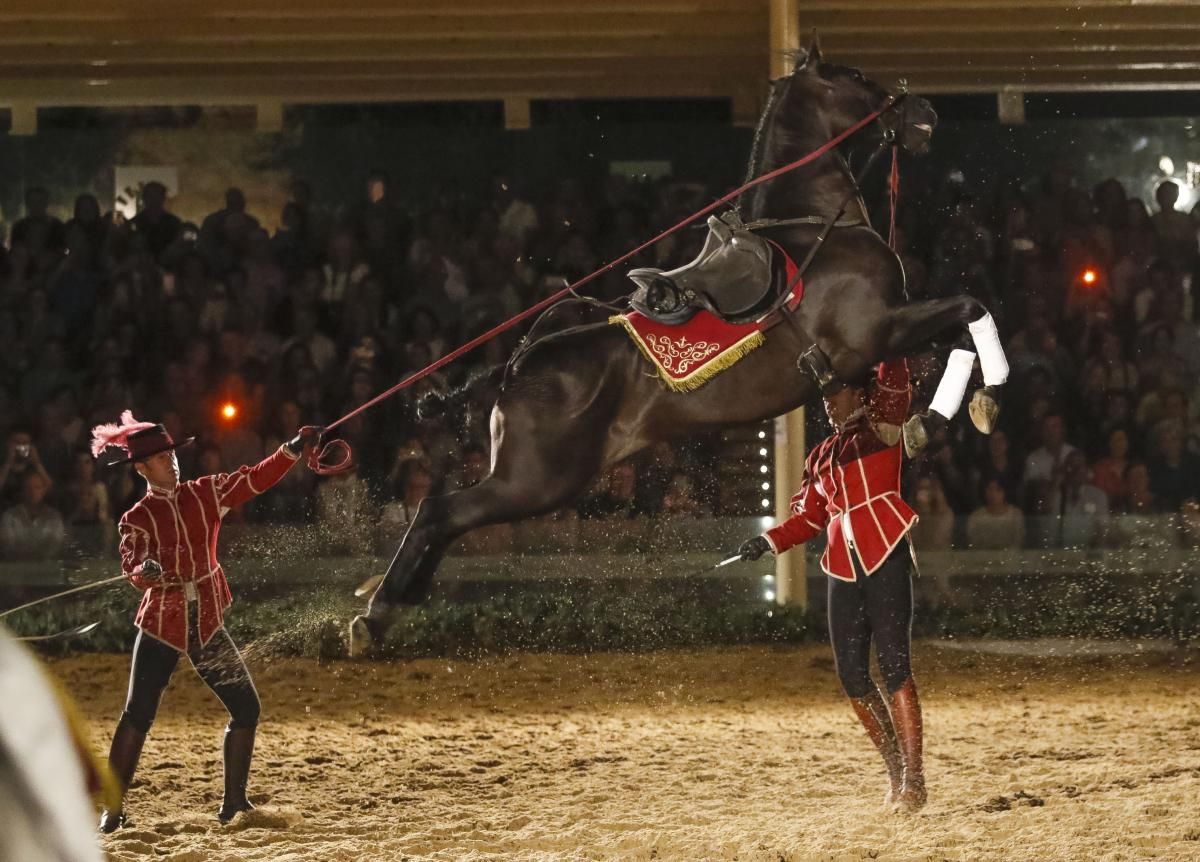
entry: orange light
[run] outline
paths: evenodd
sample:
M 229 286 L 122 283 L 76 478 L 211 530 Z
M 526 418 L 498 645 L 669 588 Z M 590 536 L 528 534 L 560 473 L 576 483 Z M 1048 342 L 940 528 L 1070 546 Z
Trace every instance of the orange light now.
M 237 407 L 232 403 L 225 403 L 221 408 L 221 414 L 224 419 L 229 420 L 236 418 L 238 411 Z
M 1088 268 L 1083 271 L 1081 278 L 1084 284 L 1090 286 L 1095 284 L 1098 279 L 1098 274 L 1095 269 Z

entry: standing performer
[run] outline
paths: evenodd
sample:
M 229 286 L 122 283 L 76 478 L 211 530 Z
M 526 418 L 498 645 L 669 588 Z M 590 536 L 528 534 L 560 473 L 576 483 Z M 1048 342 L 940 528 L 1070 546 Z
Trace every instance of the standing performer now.
M 884 759 L 891 785 L 885 802 L 913 811 L 923 806 L 927 798 L 922 762 L 922 716 L 910 664 L 913 551 L 906 537 L 918 516 L 900 497 L 901 429 L 912 397 L 907 364 L 904 359 L 882 364 L 868 394 L 856 386 L 826 391 L 824 406 L 835 431 L 809 454 L 801 488 L 791 501 L 792 516 L 764 533 L 745 542 L 739 550 L 744 559 L 757 559 L 769 550 L 777 555 L 826 531 L 828 544 L 820 563 L 827 574 L 828 623 L 839 679 L 859 719 Z M 890 712 L 868 669 L 872 639 L 890 699 Z
M 121 570 L 143 595 L 134 624 L 140 629 L 134 645 L 127 701 L 113 738 L 109 760 L 123 792 L 129 787 L 147 734 L 155 718 L 161 697 L 182 653 L 231 714 L 224 741 L 224 798 L 217 817 L 224 824 L 253 807 L 245 794 L 260 708 L 259 699 L 246 665 L 223 624 L 224 611 L 233 603 L 230 589 L 216 555 L 217 539 L 222 519 L 230 510 L 275 485 L 297 461 L 303 449 L 319 441 L 320 428 L 307 427 L 257 465 L 180 483 L 176 448 L 191 443 L 195 437 L 175 443 L 162 425 L 135 421 L 130 411 L 123 412 L 120 425 L 98 425 L 92 432 L 92 453 L 97 457 L 110 445 L 126 451 L 114 464 L 132 463 L 147 483 L 147 494 L 122 516 L 119 525 Z M 108 834 L 125 824 L 124 807 L 103 811 L 100 830 Z

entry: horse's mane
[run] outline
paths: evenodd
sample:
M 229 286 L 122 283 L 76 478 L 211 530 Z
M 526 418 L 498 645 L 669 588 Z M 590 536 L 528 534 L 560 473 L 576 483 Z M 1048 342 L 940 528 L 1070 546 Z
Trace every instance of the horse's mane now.
M 768 98 L 755 129 L 752 144 L 751 152 L 744 183 L 748 183 L 758 176 L 763 160 L 766 137 L 766 130 L 774 114 L 779 93 L 787 79 L 783 78 L 771 82 Z M 740 212 L 746 195 L 741 195 L 738 200 L 736 208 Z M 751 190 L 750 194 L 757 194 L 757 189 Z

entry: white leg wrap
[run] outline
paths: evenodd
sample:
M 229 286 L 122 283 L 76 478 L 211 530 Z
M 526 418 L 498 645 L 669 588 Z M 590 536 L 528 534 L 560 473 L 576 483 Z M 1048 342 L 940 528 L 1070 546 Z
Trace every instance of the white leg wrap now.
M 978 354 L 984 382 L 988 386 L 1005 384 L 1009 373 L 1009 366 L 1003 350 L 995 323 L 991 315 L 987 313 L 980 319 L 967 325 Z
M 930 406 L 930 410 L 936 412 L 948 420 L 953 418 L 961 406 L 974 365 L 976 354 L 968 350 L 956 349 L 950 353 L 947 365 Z

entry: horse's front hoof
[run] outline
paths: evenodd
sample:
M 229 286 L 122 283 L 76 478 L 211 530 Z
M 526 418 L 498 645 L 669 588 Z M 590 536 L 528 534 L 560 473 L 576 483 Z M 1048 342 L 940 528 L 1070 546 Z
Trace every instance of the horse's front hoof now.
M 358 615 L 349 623 L 349 647 L 348 652 L 351 659 L 365 658 L 372 654 L 376 648 L 378 640 L 374 622 L 365 616 Z
M 995 388 L 989 386 L 976 390 L 968 407 L 968 411 L 971 419 L 976 428 L 983 434 L 991 434 L 995 429 L 1000 411 L 1000 405 Z
M 903 424 L 902 433 L 906 455 L 910 458 L 916 457 L 929 444 L 929 434 L 924 422 L 923 416 L 919 414 L 914 414 Z

